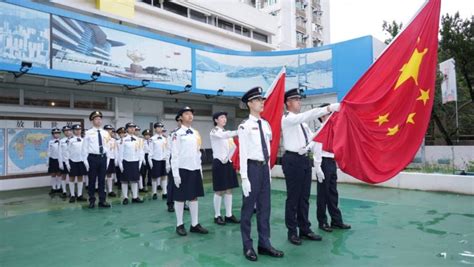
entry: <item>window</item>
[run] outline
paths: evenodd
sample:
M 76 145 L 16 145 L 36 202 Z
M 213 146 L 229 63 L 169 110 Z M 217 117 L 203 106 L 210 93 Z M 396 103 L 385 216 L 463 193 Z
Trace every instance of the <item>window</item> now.
M 304 43 L 304 34 L 300 32 L 296 32 L 296 39 L 298 43 Z
M 190 15 L 191 19 L 205 23 L 207 23 L 207 19 L 206 15 L 200 12 L 194 10 L 190 10 Z
M 160 7 L 160 0 L 143 0 L 141 1 L 145 3 L 153 6 Z
M 163 8 L 168 11 L 172 12 L 185 17 L 188 17 L 188 9 L 185 7 L 174 3 L 168 0 L 165 0 L 163 3 Z
M 250 30 L 246 28 L 242 28 L 242 35 L 249 37 L 250 37 Z
M 238 34 L 242 34 L 242 27 L 239 25 L 235 25 L 234 32 Z
M 267 43 L 268 41 L 268 36 L 264 34 L 257 32 L 254 31 L 253 34 L 253 38 L 260 41 L 265 42 Z
M 14 104 L 18 105 L 19 103 L 19 92 L 20 90 L 15 88 L 15 89 L 0 88 L 0 104 Z
M 234 31 L 233 24 L 224 20 L 219 19 L 218 22 L 218 27 L 223 29 L 226 30 L 234 32 L 232 31 Z
M 74 108 L 85 109 L 90 109 L 109 110 L 113 110 L 112 99 L 113 98 L 108 97 L 94 96 L 78 95 L 74 95 Z
M 43 90 L 45 91 L 24 90 L 24 105 L 38 106 L 56 108 L 54 107 L 69 108 L 70 106 L 70 93 L 63 93 L 56 91 L 51 91 Z

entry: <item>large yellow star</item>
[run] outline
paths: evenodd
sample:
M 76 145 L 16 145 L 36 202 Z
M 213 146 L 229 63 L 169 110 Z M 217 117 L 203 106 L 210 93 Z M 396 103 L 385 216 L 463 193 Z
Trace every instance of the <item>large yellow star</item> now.
M 416 85 L 418 85 L 418 78 L 419 68 L 422 60 L 424 56 L 427 52 L 429 48 L 424 48 L 423 52 L 419 52 L 417 48 L 415 48 L 415 50 L 412 55 L 408 62 L 404 64 L 400 71 L 401 71 L 401 74 L 398 79 L 394 89 L 396 90 L 399 86 L 409 79 L 412 78 L 414 79 Z
M 429 99 L 429 93 L 430 89 L 425 90 L 421 89 L 420 90 L 420 96 L 415 100 L 419 100 L 423 101 L 423 104 L 426 105 L 426 103 Z
M 413 120 L 415 115 L 417 114 L 415 113 L 410 113 L 407 118 L 406 123 L 415 124 L 414 120 Z
M 388 122 L 390 121 L 388 119 L 389 113 L 388 113 L 384 115 L 379 115 L 377 119 L 373 121 L 376 122 L 378 123 L 378 126 L 381 126 L 383 123 Z
M 392 128 L 388 128 L 387 136 L 392 136 L 396 134 L 399 130 L 399 125 L 397 124 L 396 126 Z

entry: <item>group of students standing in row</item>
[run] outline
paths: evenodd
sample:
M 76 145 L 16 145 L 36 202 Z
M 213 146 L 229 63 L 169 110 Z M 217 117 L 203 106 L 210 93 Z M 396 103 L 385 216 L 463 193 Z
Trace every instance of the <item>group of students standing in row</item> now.
M 123 204 L 128 204 L 128 183 L 132 190 L 132 203 L 143 203 L 138 194 L 141 180 L 140 173 L 152 178 L 153 199 L 157 198 L 157 187 L 160 180 L 164 196 L 167 200 L 168 211 L 175 211 L 177 223 L 176 233 L 181 236 L 188 235 L 182 219 L 186 202 L 189 208 L 191 219 L 190 233 L 208 234 L 208 230 L 198 222 L 198 198 L 204 196 L 201 156 L 202 140 L 200 133 L 192 127 L 194 109 L 185 106 L 176 115 L 177 127 L 167 137 L 162 123 L 154 123 L 155 135 L 147 130 L 142 132 L 143 139 L 135 134 L 137 126 L 129 122 L 122 128 L 117 129 L 115 137 L 113 127 L 107 125 L 102 129 L 102 112 L 96 111 L 89 116 L 93 126 L 82 138 L 80 125 L 73 125 L 72 129 L 62 128 L 66 137 L 59 139 L 61 130 L 53 129 L 48 151 L 50 172 L 54 180 L 58 177 L 65 181 L 68 175 L 72 201 L 86 201 L 82 194 L 82 177 L 88 174 L 89 208 L 95 208 L 95 184 L 98 179 L 99 207 L 111 207 L 106 201 L 105 179 L 107 175 L 107 190 L 112 197 L 112 176 L 113 172 L 121 185 Z M 209 132 L 213 154 L 212 175 L 214 194 L 214 222 L 220 226 L 229 223 L 240 224 L 244 256 L 251 261 L 258 260 L 251 236 L 251 218 L 256 212 L 258 236 L 258 254 L 281 258 L 285 254 L 272 246 L 270 241 L 271 181 L 269 158 L 271 154 L 278 151 L 270 151 L 272 131 L 269 123 L 260 116 L 265 104 L 261 87 L 255 87 L 244 93 L 242 100 L 250 110 L 249 118 L 242 122 L 236 131 L 226 131 L 227 112 L 218 112 L 213 115 L 214 128 Z M 339 104 L 329 104 L 301 113 L 301 95 L 298 89 L 286 91 L 284 100 L 287 111 L 282 119 L 282 133 L 285 152 L 282 159 L 282 164 L 287 190 L 285 213 L 285 223 L 288 230 L 288 241 L 295 245 L 302 245 L 302 239 L 318 241 L 323 239 L 311 230 L 308 217 L 311 180 L 315 175 L 318 181 L 317 216 L 320 229 L 330 232 L 335 228 L 350 229 L 349 225 L 343 223 L 338 205 L 336 165 L 333 154 L 322 150 L 322 145 L 311 141 L 313 135 L 306 122 L 319 119 L 323 124 L 331 112 L 339 111 Z M 232 214 L 232 189 L 240 187 L 231 160 L 235 147 L 233 137 L 238 137 L 240 154 L 239 160 L 241 183 L 243 195 L 240 220 Z M 225 206 L 225 217 L 220 216 L 222 199 Z M 327 223 L 326 209 L 331 216 L 331 225 Z M 74 192 L 74 182 L 78 187 L 77 198 Z M 53 189 L 57 187 L 53 182 Z

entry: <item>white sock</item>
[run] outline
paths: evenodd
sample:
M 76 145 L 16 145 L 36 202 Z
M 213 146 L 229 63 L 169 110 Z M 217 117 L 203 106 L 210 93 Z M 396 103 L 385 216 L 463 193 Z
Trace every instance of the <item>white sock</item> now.
M 216 218 L 220 216 L 221 216 L 221 211 L 220 213 L 221 206 L 222 196 L 221 196 L 216 193 L 214 195 L 214 202 L 215 218 Z
M 77 186 L 78 196 L 82 196 L 83 194 L 83 182 L 77 182 Z
M 174 203 L 175 211 L 177 222 L 177 226 L 179 226 L 183 224 L 183 218 L 184 206 L 184 202 L 180 202 L 176 201 Z
M 138 182 L 138 186 L 141 191 L 143 188 L 143 181 L 141 177 L 140 177 Z
M 160 185 L 161 185 L 161 177 L 158 177 L 157 180 L 157 184 Z
M 113 180 L 114 183 L 118 181 L 115 173 L 112 174 Z
M 98 179 L 96 179 L 95 188 L 96 189 L 98 189 Z
M 66 187 L 66 181 L 61 179 L 61 184 L 62 192 L 65 193 L 67 192 Z
M 138 184 L 134 182 L 134 183 L 131 184 L 132 194 L 133 199 L 139 198 L 138 197 Z
M 195 227 L 198 223 L 198 202 L 197 200 L 195 201 L 189 201 L 189 208 L 191 216 L 191 226 Z
M 124 199 L 127 198 L 128 198 L 128 184 L 126 183 L 121 183 L 122 195 Z
M 74 197 L 75 195 L 75 183 L 73 182 L 69 182 L 70 193 L 71 197 Z M 78 196 L 79 194 L 79 187 L 78 189 Z
M 163 194 L 167 195 L 167 190 L 168 180 L 166 177 L 165 179 L 161 179 L 162 191 Z
M 110 177 L 105 178 L 107 179 L 107 187 L 108 193 L 109 193 L 113 191 L 113 179 L 112 177 L 108 178 Z
M 85 176 L 85 185 L 88 186 L 89 185 L 89 181 L 88 176 Z
M 55 177 L 51 177 L 51 186 L 53 190 L 56 189 L 56 178 Z
M 56 189 L 61 189 L 61 177 L 56 177 Z
M 232 215 L 232 194 L 225 194 L 224 196 L 224 200 L 226 213 L 226 217 L 231 217 Z
M 153 194 L 157 194 L 157 181 L 156 179 L 152 179 L 152 192 Z

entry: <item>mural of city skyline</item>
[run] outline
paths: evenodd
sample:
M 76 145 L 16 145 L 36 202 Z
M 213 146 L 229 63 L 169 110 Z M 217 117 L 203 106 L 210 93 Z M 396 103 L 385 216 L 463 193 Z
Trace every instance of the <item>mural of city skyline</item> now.
M 2 2 L 0 2 L 0 61 L 12 64 L 19 64 L 23 61 L 33 62 L 33 66 L 37 66 L 45 68 L 49 68 L 50 56 L 49 45 L 50 47 L 50 33 L 49 14 Z

